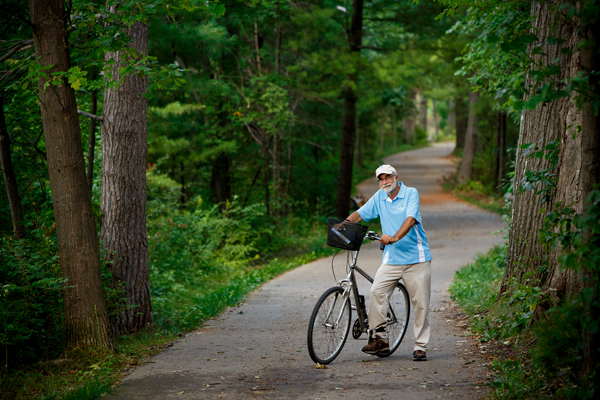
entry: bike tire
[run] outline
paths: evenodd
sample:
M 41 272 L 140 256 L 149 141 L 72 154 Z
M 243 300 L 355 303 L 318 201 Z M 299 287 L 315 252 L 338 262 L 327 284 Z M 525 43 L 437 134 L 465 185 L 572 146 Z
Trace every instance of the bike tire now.
M 307 336 L 307 344 L 310 357 L 314 362 L 322 364 L 327 364 L 333 361 L 340 353 L 347 339 L 351 324 L 351 308 L 349 296 L 344 298 L 344 289 L 340 287 L 332 287 L 323 293 L 317 302 L 310 318 Z
M 402 283 L 398 283 L 391 296 L 389 302 L 390 309 L 394 312 L 388 311 L 388 324 L 386 327 L 386 331 L 389 342 L 389 351 L 384 353 L 377 353 L 378 357 L 383 358 L 387 357 L 394 353 L 402 341 L 407 330 L 410 313 L 410 299 L 407 291 L 405 287 Z

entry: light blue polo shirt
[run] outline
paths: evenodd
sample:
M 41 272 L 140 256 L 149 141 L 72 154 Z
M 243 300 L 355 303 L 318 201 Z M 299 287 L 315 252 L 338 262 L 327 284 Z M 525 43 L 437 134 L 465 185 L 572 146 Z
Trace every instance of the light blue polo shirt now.
M 397 233 L 407 217 L 413 217 L 417 222 L 402 239 L 395 243 L 386 246 L 383 255 L 382 263 L 393 265 L 405 265 L 428 261 L 432 259 L 425 231 L 422 226 L 419 201 L 419 195 L 417 189 L 406 186 L 399 181 L 400 191 L 392 201 L 388 194 L 381 189 L 372 196 L 358 211 L 361 218 L 365 221 L 380 217 L 383 233 L 392 236 Z

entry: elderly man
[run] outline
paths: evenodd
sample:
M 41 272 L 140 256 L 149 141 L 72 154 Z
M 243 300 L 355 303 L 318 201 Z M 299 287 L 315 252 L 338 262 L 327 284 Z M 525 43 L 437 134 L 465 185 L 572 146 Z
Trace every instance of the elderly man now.
M 413 361 L 426 361 L 427 344 L 430 337 L 430 328 L 428 319 L 431 279 L 431 257 L 426 234 L 422 226 L 418 191 L 414 188 L 407 187 L 399 181 L 395 168 L 389 165 L 382 165 L 375 172 L 381 189 L 371 197 L 365 205 L 348 217 L 349 221 L 357 223 L 380 217 L 383 235 L 380 242 L 386 245 L 382 263 L 376 274 L 370 293 L 370 301 L 368 317 L 370 342 L 361 351 L 370 354 L 386 353 L 389 349 L 389 343 L 385 330 L 390 297 L 398 281 L 402 279 L 410 296 L 414 312 L 414 330 L 415 340 Z

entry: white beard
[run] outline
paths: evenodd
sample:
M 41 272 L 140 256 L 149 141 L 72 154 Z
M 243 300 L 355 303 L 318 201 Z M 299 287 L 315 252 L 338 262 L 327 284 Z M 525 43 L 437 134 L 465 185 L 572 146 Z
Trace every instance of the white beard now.
M 389 186 L 381 187 L 382 190 L 388 194 L 392 192 L 396 189 L 397 185 L 397 182 L 395 178 L 393 182 L 394 183 L 387 185 Z

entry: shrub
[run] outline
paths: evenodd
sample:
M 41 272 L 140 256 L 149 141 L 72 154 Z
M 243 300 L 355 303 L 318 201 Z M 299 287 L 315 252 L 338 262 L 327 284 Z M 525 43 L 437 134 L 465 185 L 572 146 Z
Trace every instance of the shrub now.
M 54 357 L 64 346 L 62 290 L 64 289 L 64 280 L 60 276 L 56 241 L 41 229 L 31 230 L 27 239 L 18 240 L 8 237 L 1 238 L 0 267 L 0 345 L 2 349 L 0 359 L 4 368 L 10 368 L 42 358 Z

